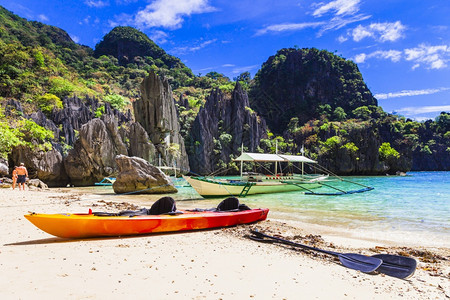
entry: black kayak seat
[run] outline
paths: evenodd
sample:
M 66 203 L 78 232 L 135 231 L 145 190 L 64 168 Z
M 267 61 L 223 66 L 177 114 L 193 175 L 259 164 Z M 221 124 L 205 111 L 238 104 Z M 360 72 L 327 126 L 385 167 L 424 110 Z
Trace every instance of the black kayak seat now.
M 229 197 L 220 202 L 216 209 L 216 211 L 239 211 L 250 210 L 250 209 L 247 205 L 239 203 L 239 199 L 235 197 Z
M 154 203 L 153 204 L 148 212 L 149 215 L 158 215 L 163 214 L 172 213 L 176 212 L 176 208 L 175 201 L 172 197 L 163 197 L 158 200 Z

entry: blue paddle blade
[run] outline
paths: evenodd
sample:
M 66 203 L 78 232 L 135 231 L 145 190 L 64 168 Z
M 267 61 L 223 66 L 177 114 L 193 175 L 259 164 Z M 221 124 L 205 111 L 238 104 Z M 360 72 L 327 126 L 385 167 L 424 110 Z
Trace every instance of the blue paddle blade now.
M 383 260 L 379 258 L 352 253 L 346 253 L 344 254 L 338 254 L 338 257 L 341 263 L 346 267 L 353 269 L 358 270 L 365 273 L 370 273 L 376 271 L 380 267 L 383 262 Z
M 381 266 L 377 270 L 377 272 L 383 273 L 389 276 L 404 279 L 409 277 L 413 275 L 416 269 L 417 263 L 415 259 L 408 257 L 395 255 L 385 254 L 378 254 L 373 256 L 382 260 L 383 262 Z

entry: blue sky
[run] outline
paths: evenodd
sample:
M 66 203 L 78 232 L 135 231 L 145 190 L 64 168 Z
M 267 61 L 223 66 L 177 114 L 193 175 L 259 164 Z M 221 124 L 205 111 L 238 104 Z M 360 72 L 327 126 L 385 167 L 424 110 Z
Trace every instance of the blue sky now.
M 356 62 L 369 88 L 385 111 L 392 112 L 418 120 L 436 117 L 442 111 L 450 111 L 450 0 L 326 0 L 322 1 L 288 0 L 281 1 L 257 0 L 152 0 L 145 1 L 129 0 L 68 0 L 62 1 L 38 0 L 0 0 L 0 5 L 28 20 L 35 20 L 64 29 L 78 43 L 94 47 L 114 26 L 127 25 L 140 29 L 170 54 L 177 56 L 196 74 L 205 74 L 211 71 L 223 73 L 232 79 L 244 71 L 250 71 L 252 77 L 265 61 L 279 49 L 287 47 L 314 47 L 330 51 Z

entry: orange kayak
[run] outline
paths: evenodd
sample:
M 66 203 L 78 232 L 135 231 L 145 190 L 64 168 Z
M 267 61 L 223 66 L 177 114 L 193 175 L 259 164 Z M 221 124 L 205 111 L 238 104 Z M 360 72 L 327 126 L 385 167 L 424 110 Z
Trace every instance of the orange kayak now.
M 91 237 L 135 235 L 162 232 L 170 232 L 214 228 L 231 226 L 256 222 L 266 219 L 269 209 L 249 209 L 251 210 L 221 212 L 213 211 L 184 211 L 180 214 L 162 215 L 142 215 L 130 217 L 128 216 L 99 216 L 91 213 L 85 214 L 42 214 L 32 213 L 24 216 L 38 228 L 52 235 L 65 238 L 86 238 Z

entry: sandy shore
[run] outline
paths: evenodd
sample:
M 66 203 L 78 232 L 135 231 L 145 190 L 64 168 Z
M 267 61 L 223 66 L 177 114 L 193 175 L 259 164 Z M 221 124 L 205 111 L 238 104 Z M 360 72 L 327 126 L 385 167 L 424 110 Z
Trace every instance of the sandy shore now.
M 24 191 L 1 189 L 0 215 L 2 232 L 0 239 L 0 266 L 1 270 L 0 291 L 1 299 L 158 299 L 400 299 L 450 299 L 450 248 L 437 248 L 429 249 L 368 240 L 349 238 L 306 224 L 292 224 L 270 219 L 257 224 L 223 229 L 180 233 L 149 235 L 136 237 L 71 240 L 53 237 L 36 228 L 22 216 L 29 211 L 45 213 L 74 212 L 84 212 L 93 207 L 97 210 L 116 211 L 127 205 L 91 198 L 73 189 L 59 189 Z M 378 252 L 411 255 L 418 260 L 418 267 L 414 276 L 406 280 L 402 280 L 378 274 L 370 275 L 343 267 L 339 262 L 325 256 L 297 251 L 278 245 L 258 243 L 244 238 L 250 227 L 298 241 L 335 251 L 350 252 L 372 255 Z M 183 209 L 183 203 L 179 202 L 176 207 Z

